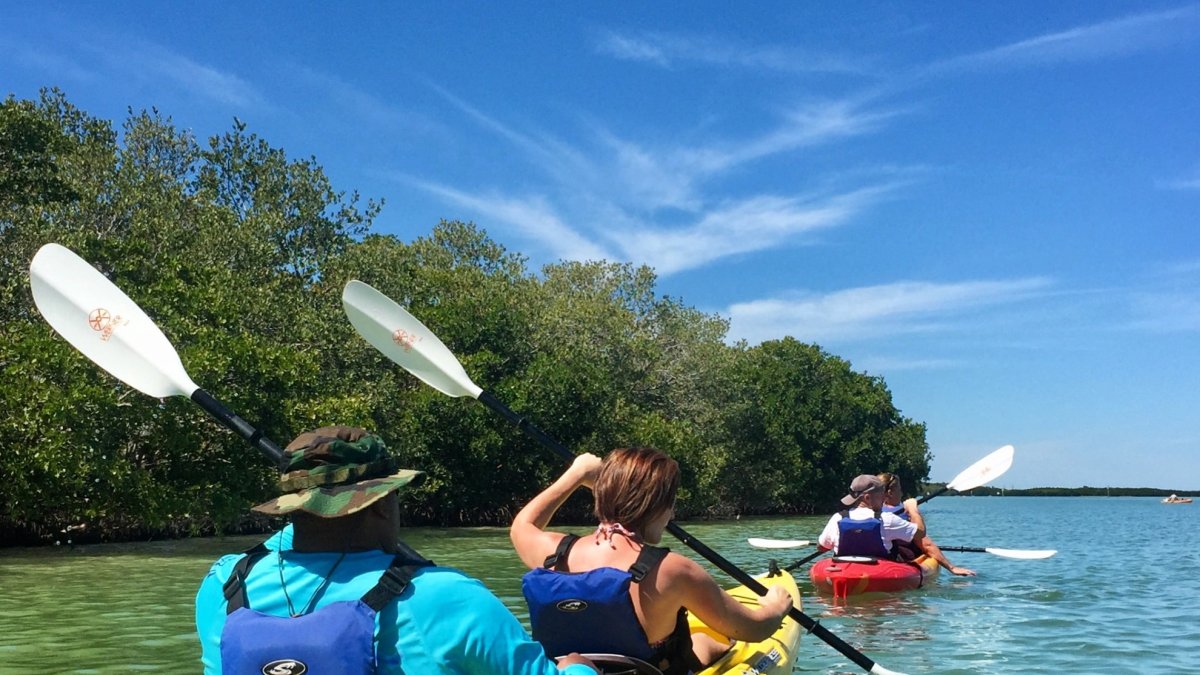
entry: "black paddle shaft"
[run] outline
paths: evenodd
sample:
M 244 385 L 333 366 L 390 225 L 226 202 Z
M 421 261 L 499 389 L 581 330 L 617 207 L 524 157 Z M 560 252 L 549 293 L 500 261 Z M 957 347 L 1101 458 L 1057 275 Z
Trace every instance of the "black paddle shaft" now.
M 192 394 L 190 398 L 226 427 L 236 432 L 251 444 L 260 450 L 279 470 L 283 471 L 284 453 L 280 448 L 261 431 L 234 413 L 203 389 L 198 388 Z
M 667 525 L 667 531 L 708 561 L 760 596 L 767 595 L 767 588 L 738 567 L 693 537 L 672 520 Z M 570 450 L 550 437 L 526 419 L 513 411 L 487 391 L 482 391 L 477 399 L 553 451 L 567 462 L 573 461 L 575 456 Z M 874 668 L 876 662 L 842 640 L 819 623 L 793 606 L 788 616 L 812 633 L 868 672 Z
M 917 502 L 918 505 L 922 504 L 934 498 L 951 490 L 952 488 L 945 486 L 930 494 L 924 496 L 918 499 Z

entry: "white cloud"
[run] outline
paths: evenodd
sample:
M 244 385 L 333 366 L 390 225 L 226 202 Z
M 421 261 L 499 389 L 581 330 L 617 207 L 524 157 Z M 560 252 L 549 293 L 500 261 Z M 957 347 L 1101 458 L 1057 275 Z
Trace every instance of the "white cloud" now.
M 663 67 L 670 67 L 670 59 L 661 47 L 641 38 L 637 38 L 614 33 L 607 33 L 597 42 L 597 48 L 599 52 L 624 60 L 651 63 Z
M 601 34 L 596 41 L 596 49 L 599 53 L 623 60 L 646 63 L 665 68 L 672 68 L 684 64 L 697 64 L 725 68 L 736 68 L 766 72 L 799 73 L 870 74 L 871 68 L 863 59 L 827 54 L 819 54 L 789 47 L 740 43 L 713 36 L 687 35 L 648 31 L 632 34 L 609 31 Z
M 571 260 L 590 260 L 611 259 L 611 255 L 601 247 L 580 234 L 564 223 L 542 197 L 517 198 L 494 194 L 481 196 L 464 192 L 450 187 L 424 181 L 410 180 L 412 184 L 458 205 L 510 225 L 532 240 L 537 242 L 551 251 L 554 257 Z
M 1172 275 L 1185 276 L 1200 273 L 1200 259 L 1195 259 L 1171 263 L 1167 264 L 1164 269 L 1165 273 Z
M 931 70 L 950 70 L 1033 65 L 1085 61 L 1122 56 L 1150 49 L 1160 48 L 1193 36 L 1200 27 L 1200 10 L 1194 5 L 1167 11 L 1143 13 L 1042 35 L 981 52 L 966 55 L 936 64 Z
M 596 123 L 591 125 L 590 152 L 552 137 L 516 130 L 436 86 L 430 85 L 482 127 L 509 143 L 529 164 L 545 174 L 547 183 L 536 198 L 504 196 L 505 188 L 496 184 L 481 191 L 448 186 L 423 187 L 459 205 L 475 209 L 479 218 L 499 220 L 563 258 L 593 257 L 604 252 L 620 252 L 624 260 L 652 265 L 663 276 L 705 265 L 721 258 L 795 243 L 804 233 L 843 224 L 900 184 L 894 167 L 882 170 L 888 182 L 871 184 L 871 178 L 856 175 L 857 187 L 824 186 L 822 195 L 723 194 L 714 184 L 744 163 L 873 131 L 895 112 L 865 110 L 849 100 L 799 106 L 787 112 L 778 125 L 758 135 L 733 141 L 643 145 L 622 138 Z M 466 196 L 486 191 L 491 197 Z M 486 210 L 501 208 L 504 215 Z
M 326 102 L 325 106 L 307 111 L 306 115 L 322 114 L 336 121 L 334 128 L 347 125 L 347 120 L 352 120 L 354 125 L 368 124 L 387 129 L 389 133 L 395 133 L 400 129 L 416 131 L 424 135 L 433 134 L 448 137 L 452 134 L 445 125 L 426 116 L 392 105 L 375 95 L 337 77 L 302 66 L 293 66 L 289 68 L 298 81 L 315 90 L 308 95 Z
M 117 67 L 133 70 L 132 65 L 137 64 L 136 69 L 145 77 L 155 72 L 179 88 L 218 102 L 243 108 L 260 107 L 265 101 L 255 88 L 238 76 L 192 60 L 156 46 L 146 46 L 139 52 L 133 52 L 137 47 L 131 45 L 124 58 L 129 59 L 128 64 Z
M 63 78 L 84 82 L 110 82 L 139 84 L 156 88 L 170 88 L 214 101 L 223 105 L 245 108 L 266 107 L 266 101 L 256 88 L 238 75 L 190 59 L 157 44 L 114 35 L 93 32 L 85 41 L 58 44 L 55 52 L 40 44 L 36 45 L 9 43 L 19 62 L 29 68 L 45 72 L 58 85 Z
M 983 308 L 1026 300 L 1046 291 L 1052 284 L 1047 278 L 1035 277 L 1000 281 L 987 280 L 941 283 L 906 281 L 883 285 L 847 289 L 824 294 L 801 292 L 731 305 L 725 314 L 731 318 L 731 337 L 756 343 L 789 335 L 806 342 L 853 341 L 905 333 L 949 330 L 959 320 Z
M 891 356 L 866 356 L 868 357 L 855 358 L 852 365 L 855 370 L 877 375 L 908 371 L 919 371 L 949 369 L 961 366 L 963 362 L 959 360 L 939 358 L 907 358 Z
M 5 51 L 9 51 L 14 62 L 20 66 L 53 77 L 54 84 L 61 85 L 72 81 L 87 82 L 97 79 L 96 73 L 79 60 L 65 54 L 48 52 L 40 45 L 36 47 L 28 44 L 18 43 L 8 40 L 0 40 L 0 45 Z
M 1129 324 L 1128 328 L 1156 333 L 1187 332 L 1200 332 L 1200 295 L 1194 290 L 1190 292 L 1169 292 L 1135 293 L 1131 299 L 1131 309 L 1134 317 Z
M 1200 331 L 1200 259 L 1193 258 L 1161 263 L 1151 269 L 1145 281 L 1136 287 L 1122 291 L 1113 298 L 1119 304 L 1114 313 L 1127 319 L 1119 325 L 1119 329 L 1160 334 Z
M 1191 191 L 1189 190 L 1200 190 L 1200 166 L 1190 174 L 1176 179 L 1159 181 L 1157 182 L 1156 186 L 1162 189 Z
M 767 249 L 793 241 L 805 233 L 842 224 L 872 204 L 885 187 L 860 190 L 813 201 L 771 196 L 757 196 L 708 209 L 693 225 L 679 228 L 651 228 L 615 232 L 612 238 L 623 250 L 627 258 L 651 265 L 662 275 L 700 267 L 721 258 Z

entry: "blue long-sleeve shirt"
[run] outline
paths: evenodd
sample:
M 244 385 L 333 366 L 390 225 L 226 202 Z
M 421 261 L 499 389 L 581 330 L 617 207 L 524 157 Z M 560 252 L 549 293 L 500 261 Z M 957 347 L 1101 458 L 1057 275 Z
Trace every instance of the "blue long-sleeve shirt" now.
M 499 674 L 524 675 L 591 675 L 594 671 L 578 664 L 560 671 L 512 614 L 482 583 L 452 568 L 430 567 L 416 573 L 407 589 L 376 616 L 376 652 L 379 675 L 446 673 L 469 675 Z M 255 610 L 277 616 L 289 616 L 285 587 L 296 611 L 302 612 L 327 575 L 332 580 L 316 600 L 314 610 L 336 601 L 355 601 L 373 587 L 395 556 L 381 551 L 350 553 L 339 561 L 340 553 L 301 553 L 290 551 L 290 540 L 272 537 L 270 548 L 284 547 L 284 554 L 273 549 L 250 569 L 246 583 L 248 605 Z M 227 614 L 223 586 L 241 555 L 227 555 L 213 564 L 196 597 L 196 623 L 202 647 L 202 661 L 206 675 L 220 675 L 220 638 Z

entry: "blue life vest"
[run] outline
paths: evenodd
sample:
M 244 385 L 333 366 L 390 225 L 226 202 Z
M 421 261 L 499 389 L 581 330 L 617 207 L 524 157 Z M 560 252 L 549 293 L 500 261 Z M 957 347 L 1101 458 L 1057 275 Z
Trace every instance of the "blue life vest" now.
M 523 576 L 522 587 L 529 609 L 533 638 L 542 644 L 547 654 L 552 657 L 574 652 L 616 654 L 640 659 L 666 671 L 685 673 L 695 665 L 685 609 L 680 609 L 672 636 L 658 645 L 651 645 L 636 615 L 631 596 L 631 584 L 638 583 L 665 558 L 669 549 L 644 545 L 635 563 L 627 570 L 605 567 L 578 573 L 570 573 L 566 565 L 567 554 L 579 537 L 567 534 L 561 541 L 555 553 L 546 558 L 543 567 L 534 569 Z
M 836 549 L 837 555 L 854 556 L 866 556 L 884 558 L 888 556 L 889 552 L 883 544 L 882 531 L 883 526 L 880 518 L 876 517 L 858 520 L 849 518 L 847 511 L 842 511 L 842 518 L 838 521 L 839 537 Z
M 897 540 L 892 541 L 892 549 L 889 555 L 892 559 L 906 562 L 911 561 L 923 554 L 922 550 L 910 541 L 908 542 Z M 886 505 L 881 508 L 885 512 L 889 512 L 906 521 L 911 520 L 907 511 L 902 504 L 900 505 L 890 506 Z
M 270 551 L 259 545 L 239 561 L 224 588 L 227 604 L 227 616 L 220 640 L 222 671 L 225 675 L 293 675 L 331 673 L 351 675 L 369 675 L 376 672 L 374 636 L 376 614 L 402 593 L 417 570 L 433 563 L 416 555 L 397 555 L 374 587 L 358 600 L 333 602 L 309 614 L 295 617 L 277 617 L 251 609 L 247 603 L 245 581 L 251 567 Z
M 884 505 L 882 508 L 882 512 L 891 513 L 906 521 L 910 521 L 910 517 L 903 504 L 898 505 Z

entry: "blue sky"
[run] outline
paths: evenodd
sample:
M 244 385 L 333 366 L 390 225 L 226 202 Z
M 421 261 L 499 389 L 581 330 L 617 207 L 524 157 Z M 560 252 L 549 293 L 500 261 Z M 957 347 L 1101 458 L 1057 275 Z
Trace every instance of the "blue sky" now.
M 1200 488 L 1200 3 L 1095 1 L 1084 3 L 1003 2 L 857 3 L 282 3 L 3 3 L 0 7 L 0 90 L 26 98 L 53 84 L 91 114 L 122 121 L 128 108 L 156 107 L 202 139 L 230 128 L 234 116 L 294 158 L 316 156 L 338 188 L 387 201 L 375 229 L 411 241 L 443 218 L 473 221 L 536 267 L 555 260 L 601 258 L 650 264 L 660 273 L 660 291 L 731 319 L 731 339 L 763 340 L 792 335 L 848 359 L 856 370 L 884 376 L 903 415 L 927 423 L 935 480 L 946 480 L 1000 444 L 1017 446 L 1015 466 L 997 484 L 1008 487 L 1094 485 Z

